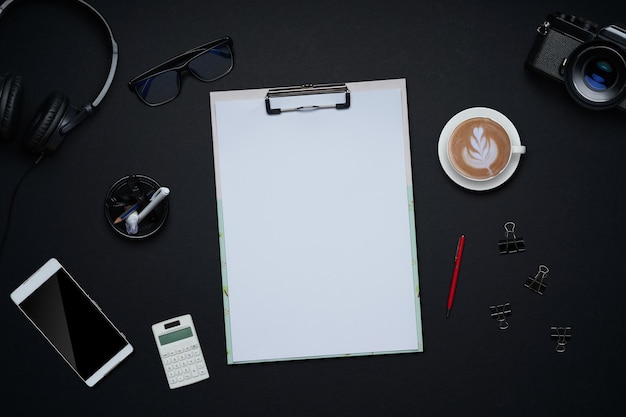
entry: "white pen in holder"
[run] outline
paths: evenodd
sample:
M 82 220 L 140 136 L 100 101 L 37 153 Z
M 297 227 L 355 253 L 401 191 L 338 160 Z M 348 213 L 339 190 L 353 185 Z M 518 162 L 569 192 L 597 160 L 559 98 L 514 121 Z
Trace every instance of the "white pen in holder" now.
M 170 189 L 166 187 L 160 187 L 152 196 L 149 201 L 148 205 L 138 213 L 135 211 L 128 216 L 126 220 L 126 225 L 127 233 L 132 234 L 136 234 L 138 231 L 138 226 L 141 221 L 146 218 L 146 216 L 152 212 L 154 208 L 158 206 L 170 193 Z
M 164 224 L 169 212 L 169 201 L 166 197 L 170 194 L 170 189 L 162 186 L 155 180 L 144 175 L 134 174 L 119 179 L 110 189 L 105 200 L 105 215 L 112 228 L 123 237 L 138 240 L 154 235 Z

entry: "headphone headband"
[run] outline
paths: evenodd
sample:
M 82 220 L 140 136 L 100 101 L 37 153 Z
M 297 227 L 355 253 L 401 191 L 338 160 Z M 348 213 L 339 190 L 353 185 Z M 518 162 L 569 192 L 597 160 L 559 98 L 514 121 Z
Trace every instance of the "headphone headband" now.
M 82 0 L 75 0 L 84 6 L 94 14 L 101 21 L 109 35 L 112 51 L 111 66 L 106 80 L 100 92 L 92 102 L 83 107 L 88 112 L 85 116 L 93 111 L 93 109 L 99 105 L 108 91 L 113 81 L 117 66 L 118 60 L 118 46 L 115 40 L 111 29 L 108 23 L 105 19 L 94 7 Z M 18 0 L 5 0 L 0 6 L 0 19 L 8 7 Z

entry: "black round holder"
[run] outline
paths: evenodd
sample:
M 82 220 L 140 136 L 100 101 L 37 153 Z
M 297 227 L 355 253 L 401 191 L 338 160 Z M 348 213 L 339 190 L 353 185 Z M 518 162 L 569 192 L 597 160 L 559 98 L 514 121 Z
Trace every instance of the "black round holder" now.
M 138 225 L 136 234 L 129 233 L 126 226 L 126 215 L 134 211 L 141 212 L 148 204 L 152 195 L 160 188 L 159 183 L 152 178 L 142 175 L 130 175 L 122 178 L 117 181 L 112 185 L 107 194 L 104 205 L 105 209 L 105 216 L 108 222 L 115 231 L 122 236 L 132 239 L 142 239 L 151 236 L 161 229 L 167 217 L 169 210 L 169 200 L 166 196 Z

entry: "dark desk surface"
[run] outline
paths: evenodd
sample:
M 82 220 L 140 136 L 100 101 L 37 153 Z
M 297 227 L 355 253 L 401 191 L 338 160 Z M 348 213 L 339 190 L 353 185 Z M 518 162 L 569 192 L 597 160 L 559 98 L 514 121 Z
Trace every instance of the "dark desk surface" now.
M 119 44 L 120 56 L 116 78 L 99 111 L 75 131 L 27 177 L 18 193 L 6 246 L 0 262 L 0 308 L 3 330 L 3 409 L 14 415 L 362 416 L 561 416 L 600 415 L 614 409 L 624 392 L 624 295 L 626 291 L 623 234 L 626 200 L 623 191 L 626 112 L 590 112 L 573 103 L 562 85 L 524 70 L 523 61 L 546 14 L 559 10 L 580 15 L 603 25 L 626 20 L 626 6 L 604 6 L 588 1 L 361 1 L 259 2 L 219 1 L 91 1 L 108 20 Z M 226 366 L 226 358 L 208 91 L 406 77 L 407 83 L 425 349 L 424 353 Z M 86 15 L 72 7 L 49 8 L 39 1 L 28 1 L 8 11 L 0 23 L 0 72 L 18 72 L 24 76 L 25 98 L 22 129 L 49 91 L 66 92 L 76 105 L 89 101 L 98 91 L 108 68 L 109 52 L 99 30 Z M 11 291 L 50 257 L 58 257 L 134 344 L 135 353 L 94 388 L 87 388 L 51 349 L 8 298 Z M 445 176 L 437 157 L 437 138 L 446 121 L 458 111 L 471 106 L 489 106 L 506 114 L 516 125 L 528 150 L 517 173 L 504 187 L 486 194 L 461 189 Z M 236 62 L 232 74 L 210 85 L 186 78 L 179 98 L 160 108 L 147 108 L 125 87 L 129 78 L 185 50 L 224 35 L 234 39 Z M 103 199 L 112 182 L 130 173 L 148 174 L 172 189 L 167 226 L 154 238 L 139 242 L 125 240 L 112 232 L 103 215 Z M 187 312 L 193 314 L 212 378 L 180 390 L 168 390 L 149 326 L 157 321 Z M 18 141 L 0 144 L 0 220 L 5 223 L 11 191 L 33 158 L 20 151 Z M 445 307 L 456 240 L 461 232 L 468 236 L 453 316 L 446 321 Z M 528 245 L 525 253 L 500 257 L 496 247 L 510 219 Z M 540 297 L 522 286 L 542 263 L 550 267 L 547 292 Z M 502 332 L 489 314 L 489 305 L 511 302 L 510 328 Z M 573 326 L 573 336 L 564 354 L 556 353 L 550 326 Z

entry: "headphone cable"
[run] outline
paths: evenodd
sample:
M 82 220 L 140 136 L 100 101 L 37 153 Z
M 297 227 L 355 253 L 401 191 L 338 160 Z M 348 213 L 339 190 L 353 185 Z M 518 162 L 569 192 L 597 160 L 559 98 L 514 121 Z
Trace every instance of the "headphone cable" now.
M 19 180 L 16 186 L 13 191 L 10 201 L 9 205 L 9 209 L 6 220 L 4 229 L 4 233 L 0 242 L 0 257 L 1 259 L 6 240 L 9 233 L 10 223 L 15 203 L 16 196 L 21 185 L 24 180 L 33 169 L 40 162 L 44 155 L 42 152 L 37 159 L 24 173 Z

